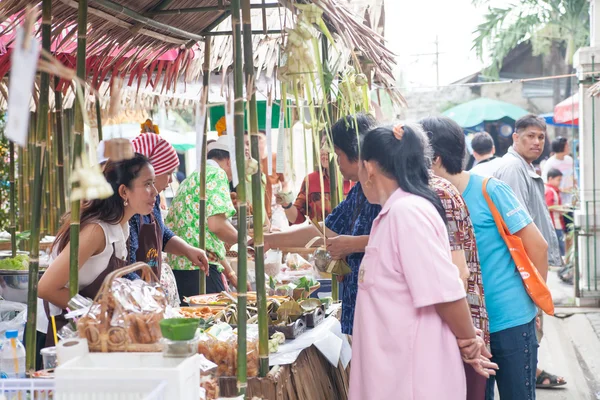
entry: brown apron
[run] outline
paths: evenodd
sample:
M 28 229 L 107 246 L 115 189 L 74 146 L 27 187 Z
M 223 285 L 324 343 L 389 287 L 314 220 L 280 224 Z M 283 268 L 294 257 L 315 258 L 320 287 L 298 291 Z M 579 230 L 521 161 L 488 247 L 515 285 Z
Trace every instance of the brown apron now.
M 94 281 L 79 291 L 79 294 L 90 299 L 94 299 L 101 287 L 107 275 L 116 270 L 124 267 L 128 264 L 127 260 L 120 259 L 116 255 L 115 247 L 113 242 L 113 252 L 109 261 L 106 269 L 98 275 Z M 47 347 L 55 345 L 50 314 L 49 305 L 48 301 L 44 301 L 44 309 L 49 322 L 48 326 L 45 346 Z M 63 310 L 62 314 L 55 316 L 55 320 L 57 332 L 68 323 L 67 319 L 64 317 L 67 311 Z
M 136 252 L 136 262 L 143 262 L 149 265 L 160 281 L 161 275 L 162 256 L 163 236 L 162 229 L 155 219 L 154 215 L 150 213 L 150 218 L 151 220 L 149 224 L 144 223 L 144 218 L 140 215 L 140 222 L 138 238 L 138 248 Z

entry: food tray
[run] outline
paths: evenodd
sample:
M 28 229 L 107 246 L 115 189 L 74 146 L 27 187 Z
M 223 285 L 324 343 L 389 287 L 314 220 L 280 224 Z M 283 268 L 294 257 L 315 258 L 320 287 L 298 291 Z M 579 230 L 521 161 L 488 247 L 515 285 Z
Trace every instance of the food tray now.
M 323 305 L 314 310 L 314 311 L 304 314 L 306 321 L 306 326 L 309 328 L 313 328 L 322 322 L 325 318 L 325 310 Z
M 188 304 L 191 307 L 217 306 L 227 306 L 233 302 L 230 300 L 224 300 L 221 293 L 216 293 L 212 294 L 197 295 L 193 296 L 184 298 L 184 302 Z
M 269 337 L 273 335 L 276 332 L 280 332 L 284 333 L 286 339 L 291 340 L 296 338 L 306 331 L 306 323 L 303 317 L 301 317 L 294 322 L 284 326 L 280 326 L 270 325 L 269 328 Z

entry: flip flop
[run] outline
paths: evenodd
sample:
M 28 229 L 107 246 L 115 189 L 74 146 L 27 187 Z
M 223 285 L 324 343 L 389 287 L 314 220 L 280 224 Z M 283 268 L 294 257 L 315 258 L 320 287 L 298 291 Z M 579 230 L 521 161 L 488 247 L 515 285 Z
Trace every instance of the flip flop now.
M 540 375 L 536 379 L 536 388 L 552 388 L 568 384 L 564 378 L 545 372 L 547 371 L 542 371 Z M 543 383 L 548 379 L 549 383 Z

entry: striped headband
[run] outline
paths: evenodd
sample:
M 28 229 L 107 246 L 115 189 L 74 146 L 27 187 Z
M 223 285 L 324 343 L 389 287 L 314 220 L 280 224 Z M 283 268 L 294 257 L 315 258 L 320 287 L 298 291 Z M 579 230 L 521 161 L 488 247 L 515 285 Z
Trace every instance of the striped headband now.
M 132 140 L 132 143 L 134 151 L 148 157 L 155 171 L 155 175 L 158 176 L 175 170 L 179 165 L 179 159 L 173 146 L 157 134 L 153 133 L 143 133 Z

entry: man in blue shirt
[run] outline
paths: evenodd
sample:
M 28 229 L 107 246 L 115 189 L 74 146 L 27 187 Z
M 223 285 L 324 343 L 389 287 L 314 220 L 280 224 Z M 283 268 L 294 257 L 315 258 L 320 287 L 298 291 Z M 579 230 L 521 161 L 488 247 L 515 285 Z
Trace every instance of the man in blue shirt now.
M 380 206 L 368 203 L 359 182 L 348 193 L 347 198 L 340 203 L 325 220 L 327 236 L 327 248 L 333 259 L 346 259 L 353 272 L 343 277 L 342 306 L 342 313 L 341 324 L 343 333 L 352 335 L 354 312 L 358 287 L 358 273 L 373 222 L 381 210 Z M 374 125 L 374 120 L 369 116 L 363 114 L 347 116 L 337 121 L 332 127 L 332 138 L 339 168 L 345 180 L 358 182 L 359 157 L 359 137 L 367 133 Z M 311 225 L 281 233 L 265 234 L 265 245 L 271 248 L 303 246 L 320 233 Z
M 486 393 L 486 399 L 494 399 L 494 382 L 497 381 L 501 399 L 535 399 L 535 388 L 538 345 L 535 328 L 537 308 L 527 293 L 508 248 L 501 236 L 483 194 L 483 183 L 486 178 L 463 171 L 463 156 L 465 152 L 465 140 L 462 128 L 447 117 L 430 117 L 420 121 L 428 133 L 434 152 L 432 168 L 435 174 L 448 180 L 461 192 L 472 218 L 480 260 L 487 309 L 489 318 L 492 360 L 500 366 L 496 376 L 489 378 Z M 528 255 L 545 280 L 548 271 L 547 244 L 526 210 L 520 203 L 510 187 L 499 180 L 491 179 L 487 185 L 487 191 L 511 233 L 521 238 Z

